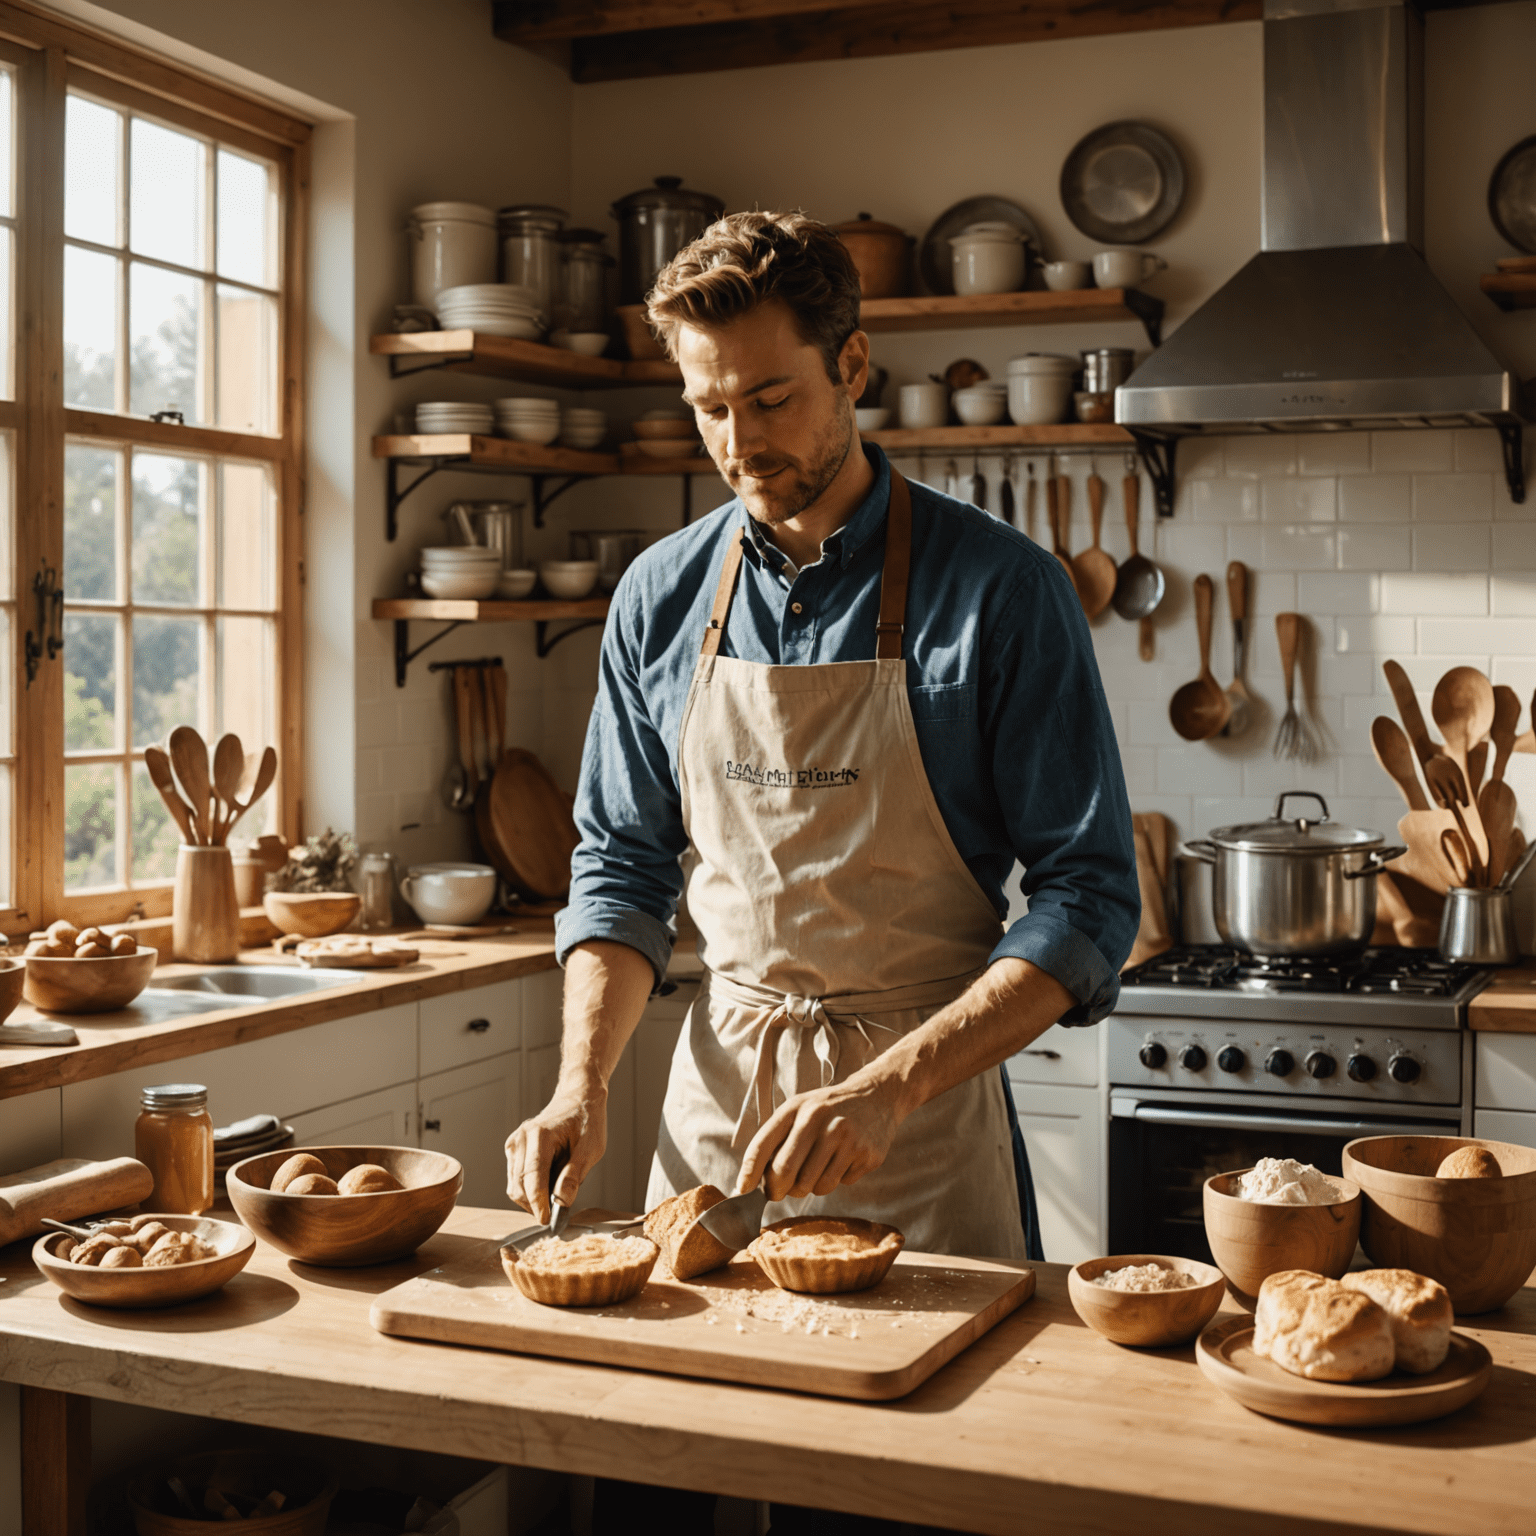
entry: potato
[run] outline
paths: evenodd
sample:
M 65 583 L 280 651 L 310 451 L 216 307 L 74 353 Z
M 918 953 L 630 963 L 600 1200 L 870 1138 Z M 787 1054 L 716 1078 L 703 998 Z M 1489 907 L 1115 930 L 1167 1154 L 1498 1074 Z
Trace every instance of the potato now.
M 74 958 L 81 959 L 104 957 L 111 952 L 101 944 L 93 941 L 93 942 L 81 944 L 75 951 Z
M 134 1268 L 141 1267 L 144 1261 L 139 1252 L 130 1246 L 122 1245 L 108 1250 L 101 1259 L 99 1267 L 103 1269 Z
M 291 1195 L 308 1196 L 333 1196 L 339 1192 L 337 1183 L 324 1174 L 306 1173 L 288 1183 L 283 1192 Z
M 136 953 L 138 947 L 136 939 L 130 934 L 120 933 L 112 937 L 110 945 L 110 952 L 114 955 L 126 955 Z
M 321 1160 L 309 1153 L 299 1153 L 284 1161 L 272 1177 L 268 1187 L 274 1192 L 285 1192 L 289 1184 L 302 1175 L 328 1176 L 327 1168 Z
M 350 1169 L 338 1182 L 339 1193 L 347 1195 L 401 1190 L 404 1186 L 382 1166 L 371 1164 L 363 1164 Z
M 142 1253 L 146 1253 L 160 1238 L 173 1230 L 157 1220 L 151 1220 L 136 1228 L 127 1241 Z
M 72 947 L 79 935 L 79 931 L 76 926 L 64 919 L 60 919 L 51 924 L 46 931 L 49 938 L 58 943 L 69 943 Z

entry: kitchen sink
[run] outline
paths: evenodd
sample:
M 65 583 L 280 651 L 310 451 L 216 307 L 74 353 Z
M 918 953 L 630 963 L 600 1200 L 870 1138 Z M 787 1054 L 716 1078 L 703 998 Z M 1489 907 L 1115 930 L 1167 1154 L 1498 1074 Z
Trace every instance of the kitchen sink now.
M 232 965 L 204 969 L 194 974 L 155 979 L 150 990 L 187 992 L 233 998 L 273 1000 L 324 990 L 356 981 L 362 973 L 340 970 L 316 970 L 265 965 L 245 966 Z

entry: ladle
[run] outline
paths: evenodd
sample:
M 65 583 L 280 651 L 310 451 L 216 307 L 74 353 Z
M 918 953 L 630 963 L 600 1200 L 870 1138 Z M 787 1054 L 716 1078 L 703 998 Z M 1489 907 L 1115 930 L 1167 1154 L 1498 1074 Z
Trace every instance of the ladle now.
M 1177 732 L 1188 741 L 1202 740 L 1219 733 L 1231 713 L 1230 699 L 1209 670 L 1214 587 L 1209 575 L 1201 574 L 1193 582 L 1201 668 L 1197 678 L 1181 687 L 1172 698 L 1169 709 L 1170 720 Z
M 1089 619 L 1095 618 L 1107 608 L 1113 598 L 1118 578 L 1117 567 L 1111 556 L 1101 548 L 1100 542 L 1105 484 L 1095 470 L 1091 470 L 1087 482 L 1091 522 L 1092 541 L 1091 546 L 1072 558 L 1072 567 L 1084 611 Z

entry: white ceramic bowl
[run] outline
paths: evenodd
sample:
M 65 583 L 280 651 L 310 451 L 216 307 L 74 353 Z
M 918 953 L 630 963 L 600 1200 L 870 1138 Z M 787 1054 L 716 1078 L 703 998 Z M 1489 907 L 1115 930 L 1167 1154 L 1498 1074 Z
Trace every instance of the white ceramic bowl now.
M 892 412 L 887 408 L 857 408 L 855 412 L 857 429 L 862 432 L 871 432 L 883 430 L 891 418 Z
M 545 561 L 539 566 L 539 576 L 546 589 L 553 597 L 564 600 L 578 600 L 586 597 L 591 593 L 597 582 L 599 566 L 597 561 Z
M 987 426 L 999 423 L 1004 419 L 1007 403 L 1005 395 L 993 390 L 982 388 L 968 388 L 954 392 L 953 400 L 954 410 L 963 424 L 971 426 Z
M 606 350 L 610 339 L 606 332 L 585 332 L 577 333 L 565 331 L 553 332 L 549 340 L 556 346 L 587 356 L 600 356 Z
M 460 546 L 424 547 L 418 552 L 423 563 L 450 565 L 474 564 L 500 558 L 497 551 L 481 546 L 464 545 Z
M 1052 291 L 1070 291 L 1088 288 L 1093 270 L 1088 262 L 1063 260 L 1044 264 L 1042 271 L 1047 288 Z
M 530 595 L 538 579 L 538 573 L 532 569 L 521 568 L 500 572 L 495 590 L 495 596 L 499 599 L 509 601 L 522 600 Z
M 1009 378 L 1021 375 L 1052 374 L 1064 374 L 1071 376 L 1082 367 L 1081 360 L 1064 354 L 1031 353 L 1009 359 L 1006 372 Z
M 949 410 L 949 390 L 946 384 L 932 382 L 920 382 L 901 386 L 899 397 L 899 418 L 902 429 L 940 428 L 947 425 Z
M 474 924 L 484 917 L 496 896 L 497 878 L 495 870 L 487 865 L 445 862 L 417 865 L 409 868 L 400 883 L 401 894 L 423 922 L 456 925 Z
M 472 574 L 441 574 L 424 571 L 421 576 L 422 590 L 431 598 L 481 600 L 491 596 L 497 586 L 498 572 L 493 569 Z
M 1020 425 L 1053 424 L 1069 419 L 1073 397 L 1073 381 L 1070 374 L 1023 374 L 1010 377 L 1008 392 L 1008 414 L 1013 422 Z
M 498 433 L 513 440 L 536 445 L 549 445 L 559 436 L 560 430 L 558 418 L 547 422 L 532 422 L 516 421 L 498 422 Z

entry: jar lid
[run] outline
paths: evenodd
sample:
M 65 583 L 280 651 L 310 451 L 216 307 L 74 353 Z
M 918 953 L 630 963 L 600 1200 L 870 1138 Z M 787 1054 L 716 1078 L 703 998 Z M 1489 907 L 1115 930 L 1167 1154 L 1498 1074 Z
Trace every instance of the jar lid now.
M 832 232 L 840 237 L 850 234 L 861 234 L 896 237 L 905 240 L 907 236 L 905 231 L 895 225 L 874 219 L 868 212 L 859 212 L 854 220 L 831 226 Z
M 967 227 L 948 239 L 950 244 L 976 243 L 1026 244 L 1026 236 L 1014 226 L 1004 223 L 979 223 Z
M 559 237 L 562 244 L 602 246 L 608 237 L 605 232 L 593 229 L 577 227 L 563 229 Z
M 208 1090 L 204 1085 L 188 1083 L 158 1085 L 141 1088 L 141 1104 L 146 1109 L 161 1109 L 174 1108 L 193 1109 L 206 1107 Z
M 1368 829 L 1357 829 L 1331 822 L 1326 802 L 1315 792 L 1289 791 L 1278 796 L 1273 814 L 1269 819 L 1217 828 L 1210 835 L 1210 841 L 1232 850 L 1309 853 L 1330 853 L 1345 850 L 1364 850 L 1381 846 L 1384 841 L 1382 834 Z M 1288 817 L 1284 814 L 1287 800 L 1312 800 L 1321 813 L 1319 817 Z
M 563 210 L 553 205 L 511 205 L 498 209 L 495 216 L 497 224 L 503 228 L 515 228 L 523 232 L 540 231 L 554 232 L 559 230 L 569 215 Z
M 490 225 L 495 224 L 496 216 L 490 208 L 466 202 L 441 201 L 418 205 L 411 210 L 411 218 L 420 223 L 425 223 L 458 220 Z
M 713 218 L 719 218 L 724 212 L 724 201 L 710 194 L 682 188 L 682 177 L 660 176 L 655 178 L 653 188 L 643 188 L 617 199 L 612 206 L 611 213 L 617 219 L 641 209 L 683 209 L 707 213 Z

